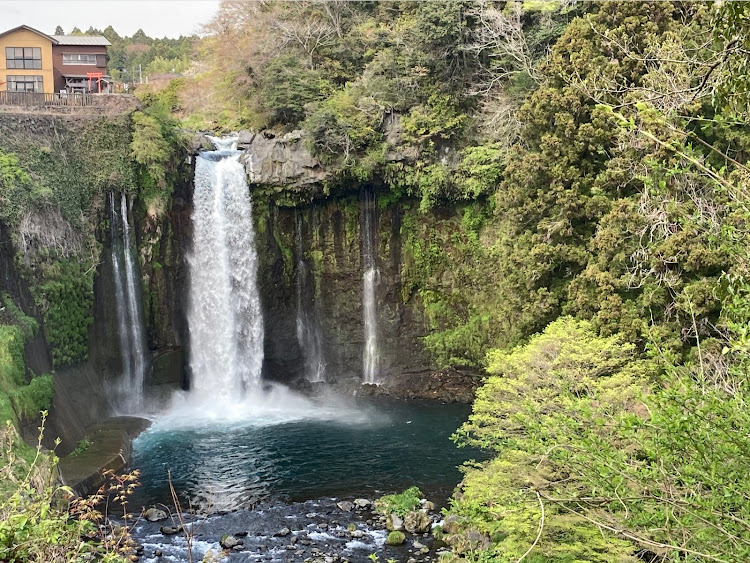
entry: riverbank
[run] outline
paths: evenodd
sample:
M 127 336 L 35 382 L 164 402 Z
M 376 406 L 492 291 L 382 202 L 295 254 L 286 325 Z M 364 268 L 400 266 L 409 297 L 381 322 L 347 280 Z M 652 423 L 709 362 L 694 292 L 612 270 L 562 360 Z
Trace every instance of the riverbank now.
M 446 550 L 445 544 L 435 538 L 432 533 L 404 533 L 404 543 L 394 546 L 386 544 L 388 533 L 384 518 L 372 511 L 372 499 L 341 499 L 328 497 L 303 502 L 285 503 L 276 501 L 263 503 L 252 510 L 246 509 L 204 517 L 186 515 L 186 528 L 191 538 L 193 560 L 198 561 L 211 551 L 217 559 L 228 562 L 266 561 L 271 562 L 305 561 L 319 563 L 351 562 L 356 563 L 371 561 L 374 553 L 382 562 L 391 559 L 412 563 L 433 561 L 439 557 L 439 552 Z M 143 547 L 143 561 L 150 563 L 165 561 L 187 561 L 187 539 L 184 531 L 177 531 L 179 520 L 175 514 L 162 521 L 152 522 L 143 519 L 136 524 L 132 533 L 133 539 Z M 426 511 L 430 522 L 430 529 L 441 520 L 437 510 Z M 235 540 L 225 541 L 229 535 Z

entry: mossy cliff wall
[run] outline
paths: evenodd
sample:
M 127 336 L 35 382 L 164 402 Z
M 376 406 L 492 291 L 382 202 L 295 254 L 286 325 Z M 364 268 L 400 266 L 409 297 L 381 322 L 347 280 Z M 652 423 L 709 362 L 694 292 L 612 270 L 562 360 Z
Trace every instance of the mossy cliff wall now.
M 468 374 L 480 373 L 486 342 L 475 338 L 483 319 L 476 314 L 480 302 L 493 300 L 486 288 L 494 274 L 490 249 L 481 240 L 485 217 L 474 207 L 450 207 L 428 215 L 419 211 L 419 202 L 394 198 L 386 187 L 365 187 L 375 192 L 374 229 L 377 265 L 380 274 L 376 289 L 378 328 L 379 370 L 387 385 L 396 387 L 413 375 L 427 375 L 441 368 L 454 367 Z M 272 194 L 251 188 L 260 261 L 259 277 L 266 321 L 266 376 L 283 380 L 303 376 L 304 353 L 297 340 L 297 281 L 300 253 L 309 272 L 307 292 L 313 294 L 314 314 L 321 328 L 326 377 L 330 381 L 361 380 L 364 348 L 363 300 L 363 207 L 362 190 L 295 207 L 278 206 Z
M 86 427 L 102 419 L 109 411 L 105 382 L 120 374 L 121 366 L 109 234 L 109 197 L 125 193 L 135 201 L 133 220 L 142 269 L 143 290 L 151 353 L 159 361 L 149 383 L 172 381 L 182 384 L 181 348 L 184 329 L 182 310 L 183 251 L 186 193 L 189 201 L 190 186 L 177 185 L 168 212 L 149 209 L 140 199 L 140 173 L 131 156 L 132 115 L 129 111 L 104 115 L 58 115 L 0 112 L 0 228 L 3 243 L 0 252 L 0 288 L 24 314 L 36 320 L 40 329 L 25 345 L 25 367 L 27 380 L 54 370 L 55 389 L 47 435 L 51 439 L 59 435 L 64 440 L 59 452 L 64 454 L 81 438 Z M 189 170 L 179 177 L 191 176 Z

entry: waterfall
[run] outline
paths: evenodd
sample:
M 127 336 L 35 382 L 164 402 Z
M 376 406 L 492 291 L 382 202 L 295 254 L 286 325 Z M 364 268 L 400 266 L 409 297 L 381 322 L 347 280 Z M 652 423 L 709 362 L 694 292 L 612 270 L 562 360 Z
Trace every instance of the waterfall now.
M 122 374 L 113 390 L 115 398 L 113 406 L 118 413 L 129 414 L 140 412 L 144 406 L 144 381 L 147 367 L 146 344 L 137 270 L 129 220 L 129 207 L 127 197 L 125 193 L 120 196 L 119 214 L 117 207 L 115 194 L 111 194 L 110 203 L 110 221 L 111 251 L 118 323 L 118 331 L 122 361 Z
M 237 403 L 242 394 L 260 389 L 264 330 L 257 282 L 257 254 L 255 250 L 250 196 L 243 165 L 238 160 L 241 153 L 236 150 L 236 139 L 211 139 L 218 150 L 200 154 L 196 160 L 193 223 L 193 248 L 189 258 L 190 278 L 188 318 L 190 345 L 191 391 L 202 399 L 219 401 L 224 404 Z
M 322 334 L 315 308 L 314 287 L 310 282 L 310 269 L 304 257 L 303 242 L 303 221 L 302 214 L 298 212 L 296 218 L 297 277 L 296 281 L 297 297 L 297 317 L 296 321 L 297 339 L 304 356 L 305 364 L 305 377 L 308 381 L 315 382 L 325 381 L 324 374 L 325 366 L 322 351 Z
M 375 291 L 380 279 L 380 274 L 377 266 L 376 253 L 374 211 L 375 203 L 374 193 L 366 190 L 363 194 L 363 222 L 361 231 L 362 245 L 362 258 L 364 271 L 363 278 L 363 313 L 364 335 L 363 370 L 363 382 L 370 384 L 379 384 L 378 361 L 378 338 L 377 307 Z

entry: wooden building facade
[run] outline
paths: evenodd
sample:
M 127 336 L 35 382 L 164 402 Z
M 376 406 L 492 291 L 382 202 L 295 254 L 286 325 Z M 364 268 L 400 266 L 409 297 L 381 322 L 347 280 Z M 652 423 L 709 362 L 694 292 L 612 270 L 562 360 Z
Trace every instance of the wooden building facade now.
M 0 33 L 0 91 L 43 93 L 47 94 L 56 93 L 103 93 L 112 91 L 112 82 L 107 73 L 107 48 L 110 44 L 106 38 L 99 36 L 50 36 L 28 26 L 23 25 Z

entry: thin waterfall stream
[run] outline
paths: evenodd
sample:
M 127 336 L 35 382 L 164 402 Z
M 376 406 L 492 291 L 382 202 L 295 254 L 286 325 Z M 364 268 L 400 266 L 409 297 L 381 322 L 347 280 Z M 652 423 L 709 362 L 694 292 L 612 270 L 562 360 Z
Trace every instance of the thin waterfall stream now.
M 255 249 L 251 202 L 243 165 L 239 161 L 240 151 L 236 151 L 236 139 L 211 139 L 218 150 L 201 153 L 196 159 L 193 221 L 194 239 L 192 254 L 189 258 L 190 280 L 188 317 L 190 341 L 191 392 L 202 399 L 225 404 L 235 404 L 245 395 L 259 390 L 264 352 L 263 347 L 264 327 L 257 281 L 258 256 Z
M 115 194 L 111 194 L 110 203 L 110 221 L 111 255 L 115 288 L 115 297 L 118 321 L 118 334 L 120 343 L 122 362 L 122 375 L 115 384 L 113 391 L 113 410 L 119 414 L 134 414 L 142 411 L 145 405 L 144 390 L 145 377 L 148 365 L 146 340 L 141 305 L 139 278 L 129 220 L 129 212 L 130 208 L 126 194 L 122 192 L 118 206 Z
M 363 211 L 362 232 L 362 258 L 364 271 L 363 276 L 363 313 L 364 335 L 363 368 L 363 382 L 367 384 L 379 384 L 379 364 L 377 303 L 375 291 L 380 279 L 380 273 L 377 266 L 375 236 L 375 224 L 374 217 L 375 197 L 371 191 L 364 190 L 362 206 Z
M 311 382 L 320 382 L 325 380 L 325 366 L 323 355 L 322 333 L 315 306 L 315 288 L 311 278 L 310 266 L 305 259 L 303 241 L 303 218 L 301 213 L 296 214 L 296 232 L 297 272 L 296 282 L 297 300 L 297 317 L 296 321 L 297 339 L 304 357 L 304 370 L 305 378 Z

